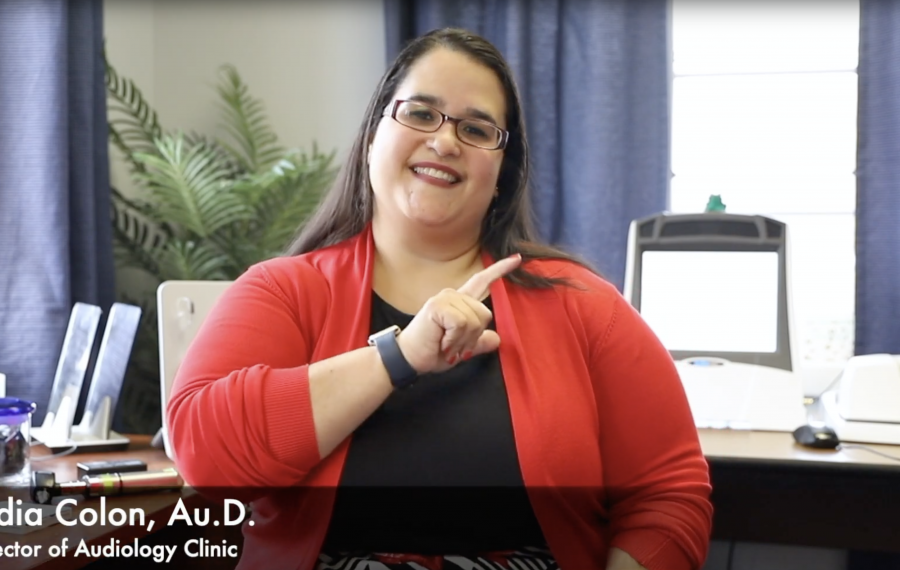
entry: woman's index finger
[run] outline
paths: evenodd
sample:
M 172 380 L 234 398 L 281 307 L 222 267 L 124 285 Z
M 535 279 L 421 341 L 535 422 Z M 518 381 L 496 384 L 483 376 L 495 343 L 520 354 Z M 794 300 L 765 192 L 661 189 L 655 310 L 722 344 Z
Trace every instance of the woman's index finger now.
M 491 284 L 509 273 L 518 267 L 522 263 L 521 255 L 516 254 L 499 261 L 473 275 L 465 284 L 458 289 L 458 292 L 468 295 L 480 301 L 485 299 L 489 293 Z

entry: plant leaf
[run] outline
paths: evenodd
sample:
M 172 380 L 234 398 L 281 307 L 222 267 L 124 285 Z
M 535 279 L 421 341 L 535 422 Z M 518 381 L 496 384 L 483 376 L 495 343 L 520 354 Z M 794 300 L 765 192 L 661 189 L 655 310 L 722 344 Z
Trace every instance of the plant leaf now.
M 114 255 L 120 267 L 134 267 L 154 276 L 159 274 L 159 256 L 167 237 L 167 228 L 159 226 L 148 219 L 147 206 L 127 199 L 113 187 L 111 208 L 113 231 L 113 245 Z
M 220 68 L 220 82 L 216 89 L 221 99 L 220 108 L 223 120 L 222 126 L 231 139 L 232 143 L 220 142 L 249 173 L 262 173 L 283 157 L 284 149 L 277 144 L 277 136 L 269 125 L 262 102 L 250 96 L 248 87 L 244 84 L 234 66 L 226 65 Z
M 120 77 L 113 66 L 109 63 L 104 50 L 105 80 L 108 103 L 108 119 L 110 136 L 115 146 L 123 153 L 124 157 L 129 163 L 133 172 L 142 171 L 142 165 L 134 159 L 135 153 L 153 154 L 156 149 L 154 142 L 162 133 L 156 113 L 145 100 L 141 91 L 130 79 Z
M 310 217 L 320 202 L 324 192 L 333 181 L 336 170 L 331 166 L 335 154 L 323 155 L 314 150 L 314 155 L 297 154 L 275 166 L 284 173 L 270 185 L 264 187 L 265 191 L 254 205 L 254 219 L 258 224 L 258 232 L 254 239 L 260 251 L 267 257 L 279 254 L 302 226 L 303 222 Z
M 222 227 L 248 218 L 252 213 L 232 190 L 233 185 L 228 168 L 220 159 L 216 151 L 202 145 L 188 146 L 182 134 L 166 135 L 157 140 L 158 155 L 138 153 L 134 157 L 144 165 L 146 171 L 137 175 L 149 189 L 155 203 L 154 216 L 157 220 L 172 222 L 198 237 L 208 237 Z
M 218 141 L 203 134 L 192 131 L 184 134 L 185 144 L 191 147 L 198 146 L 207 148 L 213 152 L 218 156 L 220 162 L 229 173 L 229 178 L 236 179 L 241 177 L 247 174 L 242 164 L 235 160 L 232 154 L 224 148 Z
M 161 268 L 161 275 L 162 281 L 171 280 L 222 280 L 228 278 L 222 268 L 228 262 L 228 258 L 209 243 L 197 242 L 190 240 L 183 240 L 176 238 L 166 243 L 165 254 Z

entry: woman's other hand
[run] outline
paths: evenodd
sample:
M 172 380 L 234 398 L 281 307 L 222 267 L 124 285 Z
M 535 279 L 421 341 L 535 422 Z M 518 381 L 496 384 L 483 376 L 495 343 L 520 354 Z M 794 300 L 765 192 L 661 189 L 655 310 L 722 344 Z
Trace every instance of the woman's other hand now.
M 400 334 L 397 340 L 403 354 L 412 367 L 421 374 L 439 372 L 449 369 L 458 362 L 476 355 L 497 350 L 501 340 L 495 331 L 486 330 L 492 318 L 491 311 L 481 302 L 488 296 L 491 284 L 515 269 L 521 264 L 521 255 L 516 254 L 497 262 L 472 276 L 464 285 L 457 289 L 445 289 L 429 299 L 407 327 Z

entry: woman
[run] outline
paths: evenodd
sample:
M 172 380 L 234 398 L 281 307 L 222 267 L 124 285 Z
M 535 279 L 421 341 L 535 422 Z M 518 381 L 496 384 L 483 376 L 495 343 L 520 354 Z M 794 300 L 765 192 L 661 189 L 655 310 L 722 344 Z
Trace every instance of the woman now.
M 254 501 L 252 520 L 245 523 L 242 568 L 444 568 L 557 567 L 567 570 L 645 568 L 674 570 L 700 567 L 705 559 L 711 522 L 708 471 L 679 379 L 667 351 L 614 288 L 569 255 L 535 242 L 527 191 L 529 166 L 521 104 L 509 67 L 486 40 L 457 29 L 434 31 L 406 46 L 380 83 L 340 178 L 292 248 L 292 255 L 256 265 L 232 285 L 207 320 L 181 365 L 167 412 L 171 437 L 183 476 L 192 486 L 242 488 L 241 499 Z

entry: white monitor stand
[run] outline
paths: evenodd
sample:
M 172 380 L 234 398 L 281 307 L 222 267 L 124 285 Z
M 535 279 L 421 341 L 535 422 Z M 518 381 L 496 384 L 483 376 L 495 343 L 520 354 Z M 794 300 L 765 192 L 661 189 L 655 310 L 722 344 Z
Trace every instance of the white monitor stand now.
M 202 323 L 219 298 L 231 284 L 231 281 L 166 281 L 159 286 L 157 293 L 160 363 L 160 382 L 162 413 L 162 433 L 165 450 L 169 458 L 174 459 L 175 455 L 169 440 L 165 410 L 177 370 L 187 350 L 197 333 Z

